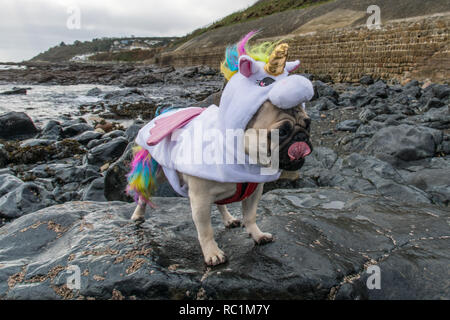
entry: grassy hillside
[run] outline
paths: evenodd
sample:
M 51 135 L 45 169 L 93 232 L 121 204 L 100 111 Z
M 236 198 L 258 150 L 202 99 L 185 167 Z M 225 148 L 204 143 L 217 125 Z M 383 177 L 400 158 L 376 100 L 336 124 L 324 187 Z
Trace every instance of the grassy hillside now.
M 305 8 L 314 5 L 331 1 L 333 0 L 259 0 L 253 5 L 247 8 L 229 15 L 209 25 L 209 26 L 197 29 L 185 36 L 173 42 L 173 46 L 176 46 L 207 32 L 212 30 L 231 25 L 244 22 L 282 12 L 289 10 Z
M 156 57 L 154 56 L 161 52 L 161 48 L 156 48 L 148 50 L 137 49 L 124 51 L 112 52 L 103 52 L 89 57 L 88 60 L 93 61 L 106 61 L 129 62 L 134 62 L 143 61 Z
M 62 42 L 60 45 L 53 47 L 31 59 L 31 61 L 36 61 L 59 62 L 67 61 L 74 57 L 74 56 L 92 53 L 103 52 L 108 52 L 113 45 L 114 41 L 119 40 L 158 40 L 162 41 L 156 47 L 161 47 L 169 43 L 174 38 L 166 37 L 168 38 L 150 37 L 137 37 L 133 38 L 110 38 L 94 39 L 91 41 L 83 41 L 85 42 L 76 41 L 72 44 L 69 45 Z
M 189 51 L 197 48 L 216 47 L 234 43 L 240 39 L 243 35 L 252 30 L 262 30 L 256 38 L 278 38 L 295 33 L 303 26 L 307 24 L 308 31 L 321 30 L 325 24 L 330 28 L 363 24 L 368 20 L 367 7 L 373 4 L 373 0 L 338 0 L 306 2 L 301 1 L 275 0 L 263 0 L 246 9 L 233 14 L 205 28 L 197 30 L 175 42 L 177 46 L 171 46 L 169 50 L 184 51 Z M 425 6 L 422 0 L 377 0 L 376 4 L 380 7 L 382 23 L 393 20 L 445 12 L 450 11 L 449 0 L 439 0 L 427 1 Z M 303 3 L 303 8 L 298 8 L 279 5 L 285 3 L 294 3 L 298 4 Z M 268 15 L 256 18 L 256 12 L 261 15 L 264 11 Z M 348 19 L 343 17 L 343 13 L 349 15 Z M 263 8 L 273 8 L 266 11 Z

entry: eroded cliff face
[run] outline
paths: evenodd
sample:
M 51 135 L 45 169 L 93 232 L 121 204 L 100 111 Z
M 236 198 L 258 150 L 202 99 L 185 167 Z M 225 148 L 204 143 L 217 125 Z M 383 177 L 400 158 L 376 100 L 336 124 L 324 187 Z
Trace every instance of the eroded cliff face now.
M 364 75 L 368 74 L 376 78 L 405 80 L 412 78 L 420 80 L 429 79 L 434 82 L 447 82 L 450 78 L 450 55 L 449 38 L 450 14 L 442 14 L 429 16 L 390 21 L 381 25 L 381 29 L 369 30 L 366 25 L 323 30 L 315 32 L 301 33 L 306 30 L 300 29 L 286 35 L 290 48 L 290 59 L 300 59 L 302 63 L 298 72 L 330 77 L 335 82 L 357 82 Z M 223 56 L 226 45 L 212 46 L 206 45 L 194 49 L 190 45 L 171 52 L 164 52 L 152 62 L 164 65 L 168 64 L 176 66 L 197 65 L 205 64 L 217 69 Z

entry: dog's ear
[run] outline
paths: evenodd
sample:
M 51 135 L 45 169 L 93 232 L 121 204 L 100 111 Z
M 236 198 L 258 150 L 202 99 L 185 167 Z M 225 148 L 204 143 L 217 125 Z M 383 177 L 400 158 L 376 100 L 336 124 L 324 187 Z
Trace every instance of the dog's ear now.
M 248 78 L 249 77 L 253 74 L 257 72 L 258 68 L 258 67 L 255 60 L 249 56 L 245 55 L 242 55 L 239 59 L 239 72 L 243 75 Z
M 287 62 L 285 68 L 288 73 L 291 73 L 298 69 L 300 65 L 300 61 L 299 60 L 295 60 L 297 61 Z

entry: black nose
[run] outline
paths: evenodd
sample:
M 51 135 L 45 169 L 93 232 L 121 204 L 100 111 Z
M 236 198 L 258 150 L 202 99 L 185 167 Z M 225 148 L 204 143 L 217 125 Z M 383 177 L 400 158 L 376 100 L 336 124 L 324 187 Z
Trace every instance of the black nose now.
M 305 129 L 308 130 L 310 129 L 311 120 L 310 118 L 306 118 L 305 120 L 304 118 L 305 125 Z
M 306 141 L 308 138 L 307 134 L 303 132 L 299 132 L 294 136 L 294 140 L 297 141 Z

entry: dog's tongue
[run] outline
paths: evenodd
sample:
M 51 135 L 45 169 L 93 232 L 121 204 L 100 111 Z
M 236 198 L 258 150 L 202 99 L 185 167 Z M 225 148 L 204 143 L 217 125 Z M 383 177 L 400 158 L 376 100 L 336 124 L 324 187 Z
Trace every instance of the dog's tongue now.
M 307 143 L 303 142 L 296 142 L 290 146 L 288 150 L 288 156 L 290 157 L 291 161 L 306 157 L 307 156 L 311 153 L 311 150 Z

